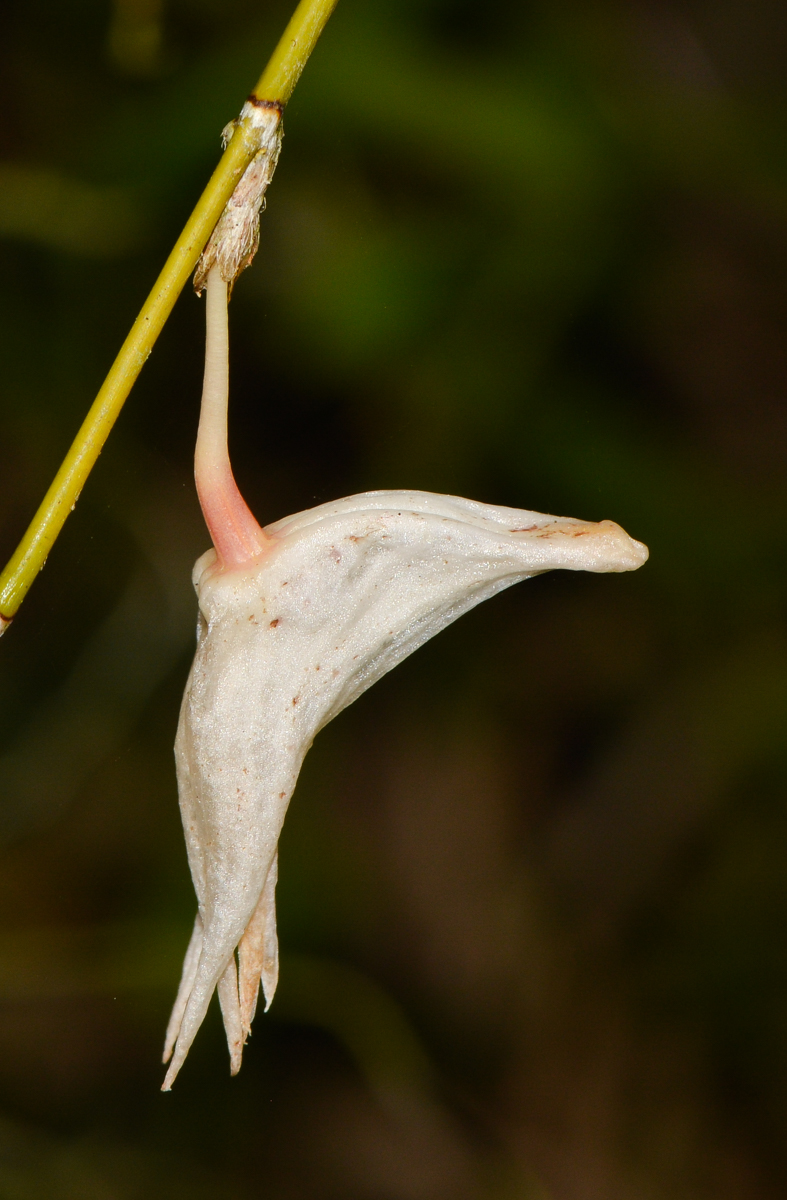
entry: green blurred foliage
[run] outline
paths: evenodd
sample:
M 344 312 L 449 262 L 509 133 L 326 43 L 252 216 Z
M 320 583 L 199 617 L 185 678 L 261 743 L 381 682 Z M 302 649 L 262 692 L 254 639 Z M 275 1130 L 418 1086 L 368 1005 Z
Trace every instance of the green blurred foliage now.
M 260 254 L 232 296 L 232 449 L 240 486 L 263 521 L 357 490 L 409 486 L 620 524 L 651 546 L 651 562 L 633 577 L 547 576 L 500 596 L 443 633 L 321 734 L 305 766 L 281 845 L 282 986 L 270 1013 L 259 1017 L 240 1077 L 230 1081 L 217 1013 L 212 1013 L 171 1096 L 160 1096 L 159 1050 L 195 905 L 179 826 L 171 747 L 194 635 L 190 564 L 208 543 L 190 480 L 203 340 L 201 303 L 184 293 L 47 566 L 1 647 L 0 1195 L 13 1200 L 203 1196 L 378 1200 L 770 1199 L 783 1193 L 787 1115 L 787 571 L 787 354 L 787 164 L 783 70 L 787 17 L 774 0 L 587 1 L 342 0 L 287 110 L 285 147 L 263 220 Z M 0 49 L 0 552 L 12 552 L 217 156 L 220 130 L 239 108 L 290 13 L 286 0 L 42 0 L 34 6 L 5 1 Z

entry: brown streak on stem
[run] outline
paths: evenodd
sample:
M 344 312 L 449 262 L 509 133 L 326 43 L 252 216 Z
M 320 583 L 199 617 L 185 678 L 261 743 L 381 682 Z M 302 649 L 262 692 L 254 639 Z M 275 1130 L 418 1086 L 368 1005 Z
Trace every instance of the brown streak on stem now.
M 247 98 L 247 102 L 257 108 L 266 109 L 277 111 L 281 115 L 284 111 L 284 104 L 279 101 L 260 98 L 255 93 L 251 93 Z

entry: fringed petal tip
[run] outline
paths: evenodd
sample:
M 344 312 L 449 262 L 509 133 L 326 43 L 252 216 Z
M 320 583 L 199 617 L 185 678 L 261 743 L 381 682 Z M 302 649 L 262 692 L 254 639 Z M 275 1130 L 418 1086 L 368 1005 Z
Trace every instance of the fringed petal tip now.
M 265 998 L 267 1011 L 273 999 L 278 980 L 279 958 L 276 926 L 275 893 L 278 875 L 278 856 L 276 852 L 267 874 L 265 885 L 240 941 L 219 977 L 216 987 L 218 994 L 230 1057 L 230 1074 L 238 1074 L 242 1061 L 243 1049 L 250 1035 L 261 987 Z M 202 918 L 198 912 L 185 958 L 179 989 L 168 1026 L 163 1055 L 163 1062 L 170 1064 L 161 1090 L 169 1091 L 184 1061 L 202 1017 L 196 1024 L 190 1021 L 187 1012 L 200 974 L 205 965 L 203 951 L 209 950 L 210 935 L 205 933 Z M 213 984 L 202 991 L 213 992 Z

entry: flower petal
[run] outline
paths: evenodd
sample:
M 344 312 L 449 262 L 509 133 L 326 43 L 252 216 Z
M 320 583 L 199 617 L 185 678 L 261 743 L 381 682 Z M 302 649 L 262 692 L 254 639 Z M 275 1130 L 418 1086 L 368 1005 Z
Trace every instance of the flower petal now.
M 194 578 L 203 620 L 196 656 L 184 697 L 176 745 L 179 788 L 189 856 L 204 932 L 197 965 L 193 970 L 194 940 L 176 1008 L 183 1013 L 167 1083 L 171 1085 L 201 1022 L 218 981 L 234 1072 L 253 1014 L 260 975 L 270 1004 L 277 975 L 274 897 L 277 843 L 286 811 L 304 757 L 316 733 L 369 686 L 429 638 L 476 604 L 518 581 L 551 569 L 622 571 L 635 569 L 647 559 L 647 549 L 612 522 L 591 523 L 421 492 L 368 492 L 291 516 L 269 527 L 261 554 L 243 566 L 227 568 L 211 550 L 196 563 Z M 240 997 L 235 980 L 234 953 L 240 945 Z M 192 988 L 183 1008 L 183 992 L 188 978 Z

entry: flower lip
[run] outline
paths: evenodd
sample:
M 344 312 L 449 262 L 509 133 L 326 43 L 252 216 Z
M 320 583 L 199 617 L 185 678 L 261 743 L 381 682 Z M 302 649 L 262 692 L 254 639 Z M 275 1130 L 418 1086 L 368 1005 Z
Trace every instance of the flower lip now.
M 270 552 L 277 542 L 315 534 L 318 526 L 327 534 L 339 531 L 348 518 L 368 515 L 372 521 L 422 516 L 476 528 L 513 547 L 524 542 L 541 543 L 557 543 L 589 538 L 586 554 L 566 553 L 560 566 L 594 571 L 613 572 L 635 570 L 648 559 L 648 547 L 629 536 L 621 527 L 612 521 L 590 522 L 531 511 L 491 505 L 463 498 L 413 490 L 382 490 L 355 495 L 320 505 L 274 522 L 263 530 L 271 540 Z M 573 550 L 580 551 L 579 543 Z
M 634 571 L 648 559 L 648 549 L 612 521 L 591 522 L 501 506 L 494 506 L 458 497 L 413 490 L 379 490 L 332 501 L 275 521 L 264 528 L 266 543 L 257 555 L 237 567 L 223 564 L 213 548 L 196 560 L 192 581 L 198 592 L 208 584 L 229 586 L 258 572 L 289 544 L 297 542 L 363 536 L 363 518 L 369 517 L 367 533 L 378 532 L 381 524 L 392 525 L 423 517 L 425 536 L 429 525 L 433 535 L 436 521 L 443 527 L 453 525 L 491 537 L 498 545 L 507 543 L 514 552 L 528 544 L 551 563 L 542 567 L 533 562 L 533 572 L 557 568 L 610 572 Z

